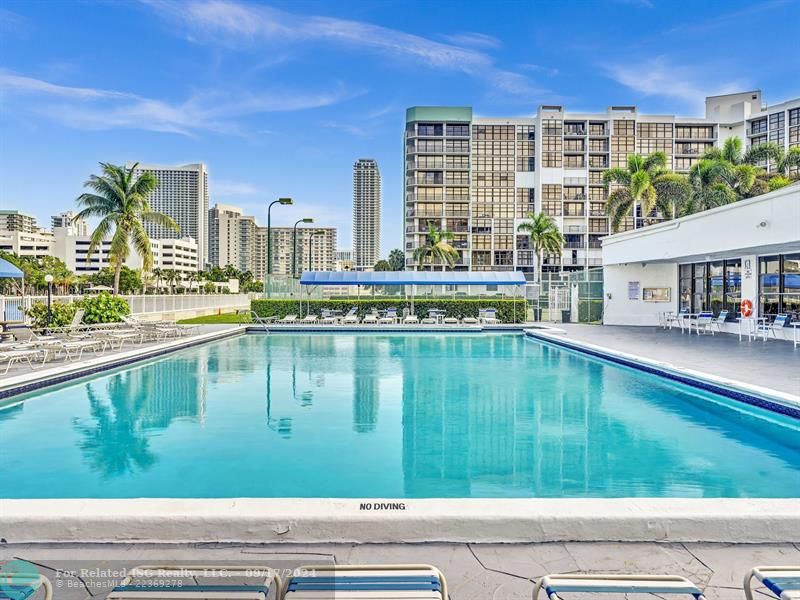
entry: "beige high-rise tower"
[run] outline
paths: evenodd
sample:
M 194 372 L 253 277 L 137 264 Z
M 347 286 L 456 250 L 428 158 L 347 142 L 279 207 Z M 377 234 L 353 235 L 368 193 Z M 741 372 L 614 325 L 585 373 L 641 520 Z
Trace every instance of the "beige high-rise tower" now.
M 353 262 L 356 270 L 370 270 L 380 258 L 381 186 L 381 178 L 377 162 L 372 159 L 358 159 L 353 166 Z

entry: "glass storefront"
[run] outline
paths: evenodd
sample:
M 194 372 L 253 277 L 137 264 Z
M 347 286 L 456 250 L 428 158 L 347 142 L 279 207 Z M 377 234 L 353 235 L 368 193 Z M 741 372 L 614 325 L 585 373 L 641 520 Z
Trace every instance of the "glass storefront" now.
M 782 255 L 764 256 L 759 258 L 759 287 L 760 312 L 763 316 L 782 314 L 789 314 L 793 322 L 800 320 L 800 253 Z
M 733 259 L 699 263 L 685 264 L 679 266 L 679 281 L 680 309 L 695 313 L 710 311 L 717 315 L 723 310 L 728 310 L 728 320 L 735 320 L 740 313 L 741 291 L 741 259 Z

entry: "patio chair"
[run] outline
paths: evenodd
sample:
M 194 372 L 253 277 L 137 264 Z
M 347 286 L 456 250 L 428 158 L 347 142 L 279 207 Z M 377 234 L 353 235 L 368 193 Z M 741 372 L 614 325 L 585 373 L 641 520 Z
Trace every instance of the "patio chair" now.
M 461 322 L 462 324 L 469 325 L 475 325 L 479 324 L 479 320 L 477 318 L 473 317 L 462 317 Z
M 694 324 L 697 335 L 708 333 L 714 335 L 713 320 L 713 313 L 709 312 L 700 312 L 697 317 Z
M 533 596 L 534 600 L 538 598 L 540 590 L 544 589 L 549 600 L 561 600 L 561 593 L 575 593 L 588 594 L 611 593 L 620 595 L 629 594 L 654 594 L 659 595 L 676 594 L 691 595 L 697 600 L 704 600 L 704 595 L 692 582 L 685 578 L 678 576 L 665 575 L 611 574 L 554 574 L 541 577 L 536 583 Z
M 46 362 L 48 351 L 45 349 L 17 349 L 9 348 L 0 350 L 0 362 L 7 362 L 6 368 L 3 374 L 7 374 L 12 364 L 23 361 L 28 363 L 28 366 L 32 369 L 36 369 L 32 361 L 42 358 L 42 366 Z
M 722 328 L 723 324 L 727 321 L 727 317 L 730 311 L 727 310 L 722 310 L 717 317 L 712 320 L 712 325 L 718 330 L 716 331 L 722 332 Z
M 357 314 L 358 311 L 358 307 L 352 307 L 348 312 L 342 319 L 343 324 L 356 324 L 360 322 L 360 320 Z
M 377 314 L 373 313 L 369 313 L 362 319 L 362 324 L 369 325 L 375 325 L 379 323 L 379 318 Z
M 426 317 L 421 320 L 421 324 L 426 325 L 434 325 L 438 324 L 436 318 L 432 317 L 428 316 L 430 317 Z
M 759 566 L 754 568 L 745 576 L 743 586 L 746 600 L 753 600 L 752 581 L 756 579 L 778 598 L 782 600 L 792 600 L 800 597 L 800 566 Z
M 321 310 L 321 323 L 324 324 L 335 325 L 337 322 L 337 317 L 334 311 L 326 310 Z
M 378 320 L 379 324 L 396 324 L 399 319 L 397 309 L 393 307 L 389 307 L 391 308 L 387 308 L 385 315 Z
M 497 318 L 497 312 L 495 308 L 486 308 L 479 310 L 479 316 L 478 320 L 482 323 L 488 325 L 493 325 L 500 324 L 501 321 Z
M 308 600 L 314 598 L 328 600 L 334 597 L 385 600 L 400 598 L 413 598 L 423 600 L 446 600 L 448 596 L 445 577 L 438 568 L 428 565 L 325 565 L 300 567 L 299 571 L 308 574 L 301 576 L 291 577 L 286 580 L 281 598 L 285 600 Z
M 312 314 L 308 314 L 303 318 L 301 322 L 304 324 L 315 324 L 319 321 L 317 315 Z
M 289 324 L 296 323 L 298 318 L 298 314 L 287 314 L 282 318 L 276 321 L 276 323 L 281 324 Z
M 445 325 L 457 325 L 460 323 L 459 322 L 458 318 L 454 317 L 445 317 L 443 321 Z
M 43 600 L 52 600 L 53 596 L 53 590 L 52 585 L 48 578 L 38 573 L 32 565 L 30 565 L 30 571 L 4 573 L 0 575 L 0 600 L 33 600 L 40 589 L 44 592 Z
M 756 328 L 756 333 L 762 335 L 762 338 L 765 342 L 770 333 L 777 339 L 778 338 L 777 331 L 782 330 L 788 321 L 788 314 L 778 314 L 771 323 L 759 323 Z
M 419 324 L 420 322 L 419 318 L 416 315 L 410 314 L 403 319 L 403 324 Z
M 282 583 L 280 577 L 272 570 L 262 566 L 163 565 L 147 565 L 134 568 L 107 596 L 107 600 L 130 600 L 156 598 L 178 598 L 190 600 L 217 598 L 228 600 L 265 600 L 270 594 L 270 589 L 274 590 L 276 598 L 280 597 Z M 218 580 L 214 583 L 198 583 L 198 578 Z M 234 580 L 240 581 L 248 579 L 254 582 L 250 584 L 234 584 Z M 181 581 L 191 578 L 190 582 Z

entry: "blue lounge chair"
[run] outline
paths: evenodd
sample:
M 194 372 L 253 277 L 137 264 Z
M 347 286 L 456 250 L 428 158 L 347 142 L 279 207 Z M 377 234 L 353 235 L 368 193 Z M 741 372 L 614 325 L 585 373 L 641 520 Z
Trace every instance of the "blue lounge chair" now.
M 691 595 L 697 600 L 705 600 L 702 592 L 690 581 L 680 576 L 660 575 L 589 574 L 558 574 L 544 576 L 537 581 L 533 596 L 534 600 L 538 598 L 539 593 L 543 587 L 549 600 L 561 600 L 561 593 L 578 593 L 587 594 L 604 593 L 627 594 L 655 594 L 659 595 L 674 594 Z
M 328 600 L 334 596 L 346 598 L 367 598 L 374 600 L 401 598 L 413 598 L 423 600 L 448 600 L 447 588 L 444 576 L 437 568 L 428 565 L 326 565 L 302 567 L 298 570 L 306 575 L 288 578 L 281 598 L 285 600 L 318 598 L 322 600 Z
M 800 566 L 760 566 L 752 569 L 745 577 L 743 586 L 747 600 L 753 600 L 752 580 L 756 579 L 761 583 L 780 600 L 797 600 L 800 596 Z
M 700 312 L 694 322 L 695 329 L 698 336 L 702 333 L 710 333 L 714 336 L 713 323 L 713 313 L 709 312 Z
M 51 581 L 31 568 L 31 572 L 0 573 L 0 600 L 33 600 L 40 589 L 44 591 L 44 600 L 52 600 L 53 596 L 53 590 Z
M 765 342 L 770 333 L 777 339 L 778 338 L 777 331 L 782 330 L 788 322 L 789 318 L 787 314 L 778 314 L 771 323 L 765 323 L 757 325 L 757 334 L 761 334 Z
M 134 568 L 107 596 L 107 600 L 142 600 L 152 598 L 179 598 L 187 600 L 195 600 L 217 598 L 228 600 L 266 600 L 270 593 L 270 588 L 274 586 L 275 598 L 279 597 L 282 583 L 276 572 L 264 566 L 161 565 L 145 565 Z M 250 585 L 233 583 L 234 580 L 253 579 Z M 198 578 L 211 579 L 214 583 L 198 583 Z
M 727 317 L 730 311 L 726 310 L 722 310 L 717 317 L 712 320 L 712 325 L 717 328 L 718 331 L 722 332 L 722 325 L 727 321 Z

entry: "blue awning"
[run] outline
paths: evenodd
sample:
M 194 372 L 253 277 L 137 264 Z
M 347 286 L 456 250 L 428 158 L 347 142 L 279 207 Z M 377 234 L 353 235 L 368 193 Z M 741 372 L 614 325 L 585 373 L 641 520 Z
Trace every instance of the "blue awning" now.
M 436 285 L 525 285 L 527 280 L 522 272 L 512 271 L 499 272 L 440 271 L 400 271 L 354 272 L 307 271 L 302 274 L 300 280 L 300 285 L 319 285 L 323 286 L 346 285 Z
M 20 279 L 24 277 L 23 272 L 17 267 L 8 261 L 4 259 L 0 258 L 0 278 L 11 278 Z

